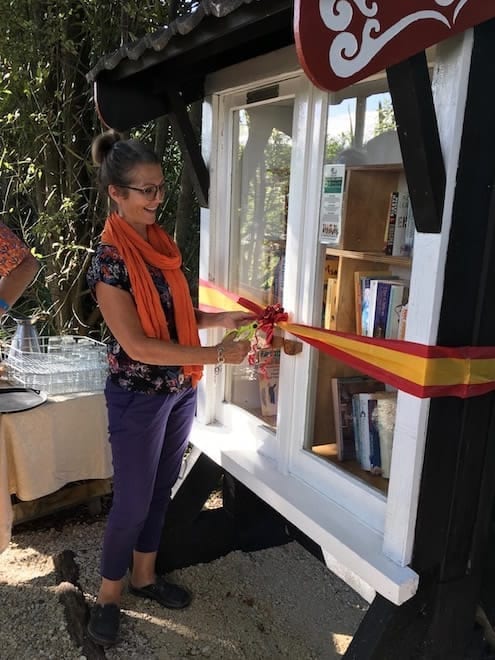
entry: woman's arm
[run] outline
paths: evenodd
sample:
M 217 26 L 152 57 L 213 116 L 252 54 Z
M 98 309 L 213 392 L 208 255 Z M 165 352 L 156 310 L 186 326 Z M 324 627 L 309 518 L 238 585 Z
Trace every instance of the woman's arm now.
M 139 319 L 134 301 L 130 293 L 109 284 L 98 282 L 96 286 L 96 296 L 103 317 L 113 335 L 131 359 L 142 363 L 173 366 L 204 364 L 216 364 L 219 356 L 218 346 L 185 346 L 166 341 L 148 337 L 144 333 Z M 220 345 L 223 349 L 223 355 L 226 363 L 238 364 L 242 362 L 250 347 L 249 342 L 243 341 L 235 342 L 227 337 Z
M 202 329 L 218 327 L 229 329 L 235 329 L 250 322 L 252 322 L 256 319 L 255 315 L 249 312 L 235 311 L 237 312 L 221 312 L 215 313 L 205 312 L 195 308 L 195 312 L 198 328 Z
M 39 262 L 31 253 L 27 253 L 20 263 L 12 270 L 0 279 L 0 298 L 11 306 L 16 302 L 23 293 L 34 278 L 39 268 Z M 0 317 L 6 310 L 0 308 Z

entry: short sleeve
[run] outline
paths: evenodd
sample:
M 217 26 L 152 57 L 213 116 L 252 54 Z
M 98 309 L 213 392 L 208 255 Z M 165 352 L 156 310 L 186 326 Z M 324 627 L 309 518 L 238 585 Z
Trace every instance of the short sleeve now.
M 17 237 L 9 228 L 0 222 L 0 276 L 3 277 L 7 275 L 17 267 L 30 253 L 29 249 L 22 240 Z
M 102 282 L 130 292 L 130 283 L 127 269 L 120 255 L 114 246 L 103 244 L 99 244 L 96 250 L 87 273 L 87 279 L 88 285 L 93 295 L 95 294 L 95 287 L 98 282 Z

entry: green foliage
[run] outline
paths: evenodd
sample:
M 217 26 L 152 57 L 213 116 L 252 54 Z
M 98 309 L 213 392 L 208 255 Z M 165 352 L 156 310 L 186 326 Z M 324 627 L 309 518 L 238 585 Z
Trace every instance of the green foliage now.
M 389 130 L 396 130 L 396 126 L 395 117 L 392 104 L 390 100 L 387 100 L 383 102 L 379 101 L 378 108 L 377 119 L 374 131 L 374 135 L 377 136 Z
M 25 313 L 45 312 L 46 326 L 42 332 L 91 332 L 99 329 L 100 319 L 86 286 L 85 272 L 102 227 L 107 205 L 95 189 L 94 172 L 90 162 L 90 146 L 95 135 L 102 130 L 96 115 L 91 88 L 84 77 L 101 56 L 114 50 L 124 42 L 137 38 L 169 23 L 169 2 L 161 0 L 108 0 L 104 4 L 97 0 L 0 0 L 0 13 L 3 28 L 0 32 L 0 182 L 1 197 L 0 219 L 18 232 L 40 257 L 42 268 L 35 285 L 29 289 L 20 304 Z M 180 153 L 166 123 L 160 148 L 169 192 L 161 217 L 168 230 L 174 233 L 182 170 Z M 157 138 L 159 121 L 137 129 L 136 134 L 154 145 Z M 191 2 L 179 2 L 174 11 L 182 12 L 191 6 Z

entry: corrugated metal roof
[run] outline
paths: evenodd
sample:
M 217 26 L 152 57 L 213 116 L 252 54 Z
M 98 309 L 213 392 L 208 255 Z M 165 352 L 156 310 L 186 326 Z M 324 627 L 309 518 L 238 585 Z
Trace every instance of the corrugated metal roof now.
M 265 2 L 267 0 L 200 0 L 196 9 L 191 13 L 176 19 L 167 26 L 147 35 L 133 43 L 125 44 L 115 51 L 100 58 L 97 63 L 86 75 L 88 82 L 94 82 L 102 71 L 112 71 L 125 60 L 137 61 L 149 51 L 158 52 L 163 51 L 174 37 L 187 35 L 197 28 L 206 17 L 223 18 L 237 10 L 240 6 Z

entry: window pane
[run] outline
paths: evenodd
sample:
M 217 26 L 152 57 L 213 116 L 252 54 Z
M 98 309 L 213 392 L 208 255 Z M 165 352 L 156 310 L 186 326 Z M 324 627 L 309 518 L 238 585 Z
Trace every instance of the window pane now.
M 229 289 L 264 306 L 283 302 L 283 287 L 292 141 L 293 99 L 289 99 L 239 110 L 234 113 L 233 177 L 229 273 Z M 227 399 L 256 414 L 275 426 L 278 401 L 278 374 L 279 352 L 273 351 L 266 356 L 266 369 L 259 370 L 244 365 L 229 369 L 231 377 L 227 384 Z

